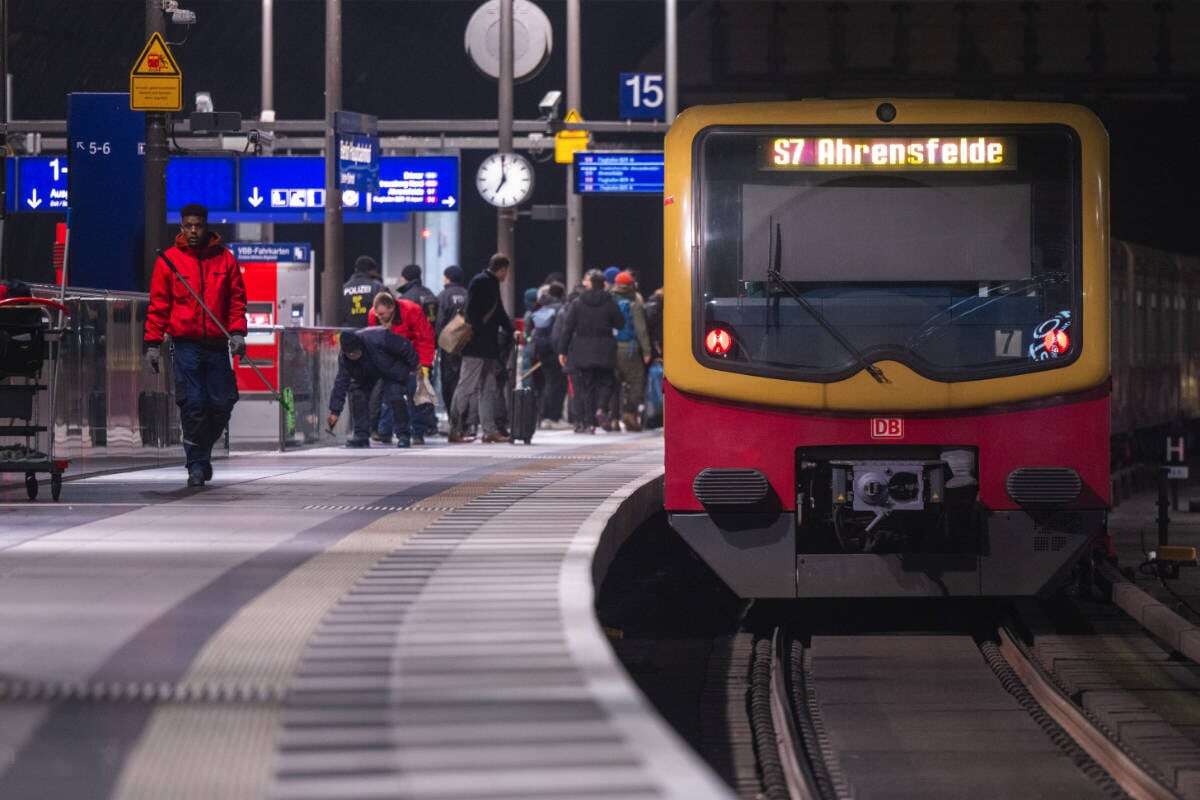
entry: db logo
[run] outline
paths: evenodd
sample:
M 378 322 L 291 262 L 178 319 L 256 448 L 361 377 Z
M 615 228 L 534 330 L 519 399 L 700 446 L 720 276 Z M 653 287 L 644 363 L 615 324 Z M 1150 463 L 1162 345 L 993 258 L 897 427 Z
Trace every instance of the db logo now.
M 900 418 L 871 418 L 871 437 L 875 439 L 900 439 L 904 437 L 904 431 L 903 420 Z

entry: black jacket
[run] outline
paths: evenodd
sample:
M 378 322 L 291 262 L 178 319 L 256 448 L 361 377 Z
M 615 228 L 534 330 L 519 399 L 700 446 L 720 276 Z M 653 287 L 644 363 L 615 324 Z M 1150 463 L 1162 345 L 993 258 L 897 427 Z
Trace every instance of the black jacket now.
M 467 295 L 467 289 L 459 284 L 448 284 L 438 296 L 438 312 L 435 324 L 435 336 L 440 334 L 445 325 L 465 306 Z
M 367 316 L 375 296 L 386 288 L 383 284 L 363 273 L 356 272 L 344 283 L 339 311 L 340 326 L 358 328 L 367 326 Z
M 398 296 L 418 304 L 422 309 L 431 325 L 435 324 L 437 316 L 438 304 L 438 297 L 418 279 L 398 288 Z
M 558 353 L 566 355 L 569 369 L 614 368 L 616 363 L 616 340 L 613 331 L 624 326 L 624 316 L 610 294 L 602 289 L 591 289 L 582 293 L 567 311 L 558 345 Z
M 329 408 L 332 413 L 340 414 L 344 407 L 346 395 L 352 381 L 357 385 L 365 387 L 381 379 L 397 382 L 403 384 L 407 382 L 410 374 L 420 368 L 419 359 L 415 350 L 407 339 L 391 332 L 390 328 L 377 326 L 356 331 L 364 346 L 364 355 L 356 360 L 351 360 L 343 353 L 339 354 L 338 370 L 330 400 Z
M 511 336 L 513 326 L 501 301 L 499 280 L 489 271 L 485 270 L 473 278 L 468 286 L 465 316 L 473 331 L 472 339 L 463 350 L 462 355 L 483 358 L 500 358 L 500 333 L 502 329 Z

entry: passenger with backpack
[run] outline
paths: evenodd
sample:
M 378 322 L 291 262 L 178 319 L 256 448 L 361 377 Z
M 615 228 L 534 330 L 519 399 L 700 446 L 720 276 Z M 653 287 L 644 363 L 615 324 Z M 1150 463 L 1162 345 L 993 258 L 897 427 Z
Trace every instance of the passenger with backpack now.
M 531 315 L 530 349 L 533 353 L 534 362 L 541 365 L 543 389 L 541 400 L 541 416 L 547 428 L 561 427 L 564 401 L 566 393 L 566 377 L 556 355 L 553 333 L 555 324 L 562 312 L 565 295 L 564 286 L 560 283 L 552 283 L 545 287 L 537 308 Z
M 639 431 L 643 428 L 640 416 L 640 406 L 644 399 L 646 369 L 652 360 L 652 350 L 646 322 L 645 308 L 638 293 L 634 277 L 629 271 L 622 271 L 615 277 L 612 295 L 623 316 L 623 324 L 616 332 L 617 349 L 616 372 L 622 398 L 621 419 L 627 431 Z

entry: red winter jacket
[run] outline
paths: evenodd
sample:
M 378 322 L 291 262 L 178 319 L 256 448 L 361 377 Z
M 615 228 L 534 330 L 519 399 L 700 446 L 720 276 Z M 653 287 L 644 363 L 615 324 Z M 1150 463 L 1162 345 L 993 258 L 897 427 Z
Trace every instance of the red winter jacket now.
M 435 344 L 433 330 L 420 305 L 412 301 L 397 298 L 398 309 L 391 326 L 392 332 L 405 338 L 412 344 L 417 353 L 421 366 L 432 367 L 435 353 Z M 368 326 L 376 326 L 378 322 L 373 306 L 368 312 Z
M 211 233 L 206 246 L 191 249 L 182 233 L 176 237 L 175 244 L 165 254 L 187 282 L 225 326 L 230 334 L 246 335 L 247 325 L 245 313 L 246 295 L 241 271 L 233 255 L 217 234 Z M 172 270 L 159 258 L 155 263 L 151 280 L 150 300 L 145 327 L 144 342 L 158 346 L 168 334 L 174 339 L 223 342 L 224 336 Z

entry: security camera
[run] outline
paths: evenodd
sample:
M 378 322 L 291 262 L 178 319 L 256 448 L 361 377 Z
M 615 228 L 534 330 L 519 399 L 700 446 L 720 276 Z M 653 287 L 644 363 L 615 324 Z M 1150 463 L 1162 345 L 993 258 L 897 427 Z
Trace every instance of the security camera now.
M 165 14 L 170 14 L 171 22 L 177 25 L 186 26 L 194 25 L 197 21 L 197 15 L 192 11 L 185 9 L 179 7 L 178 0 L 163 0 L 163 10 Z
M 539 103 L 538 107 L 543 119 L 548 121 L 557 116 L 562 100 L 562 92 L 557 90 L 553 90 L 546 93 Z

